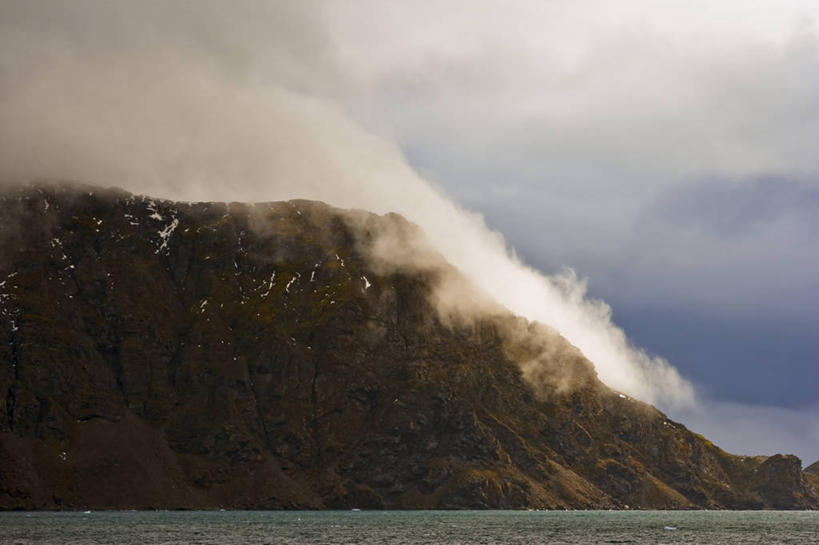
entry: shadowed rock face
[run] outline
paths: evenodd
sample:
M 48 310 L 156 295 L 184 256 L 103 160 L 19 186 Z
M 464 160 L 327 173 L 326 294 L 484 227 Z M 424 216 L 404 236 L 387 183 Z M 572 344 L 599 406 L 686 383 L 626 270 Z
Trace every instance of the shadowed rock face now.
M 809 485 L 813 488 L 814 495 L 819 496 L 819 461 L 812 464 L 804 469 L 804 477 L 807 481 Z
M 344 211 L 306 200 L 263 204 L 174 203 L 89 187 L 38 184 L 0 196 L 0 507 L 5 508 L 573 508 L 815 508 L 818 502 L 795 456 L 739 457 L 729 455 L 647 405 L 612 392 L 597 380 L 590 362 L 554 332 L 499 311 L 465 320 L 440 320 L 428 297 L 447 267 L 397 270 L 375 263 L 365 249 L 380 229 L 413 229 L 399 217 Z

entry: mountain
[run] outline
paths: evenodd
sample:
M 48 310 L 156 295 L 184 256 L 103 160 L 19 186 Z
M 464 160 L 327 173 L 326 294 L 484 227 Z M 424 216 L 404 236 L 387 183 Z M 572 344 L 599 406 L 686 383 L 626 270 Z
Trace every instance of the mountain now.
M 606 388 L 583 355 L 550 328 L 518 318 L 484 300 L 459 273 L 423 244 L 423 233 L 400 216 L 336 209 L 318 202 L 296 201 L 258 204 L 184 203 L 155 200 L 117 190 L 75 185 L 39 184 L 7 190 L 0 198 L 0 507 L 6 509 L 152 508 L 817 508 L 817 499 L 795 456 L 745 457 L 730 455 L 650 406 Z M 457 286 L 474 305 L 467 313 L 441 303 L 444 286 Z

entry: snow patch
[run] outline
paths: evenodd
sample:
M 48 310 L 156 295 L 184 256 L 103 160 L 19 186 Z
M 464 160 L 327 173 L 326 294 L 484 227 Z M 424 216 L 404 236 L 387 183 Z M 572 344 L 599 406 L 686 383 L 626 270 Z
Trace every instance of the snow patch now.
M 260 296 L 263 297 L 267 297 L 275 284 L 275 281 L 274 283 L 276 273 L 277 272 L 273 271 L 269 280 L 267 290 Z
M 155 253 L 159 253 L 161 250 L 166 249 L 170 237 L 179 224 L 179 220 L 175 217 L 172 222 L 163 229 L 157 232 L 162 240 L 161 246 L 157 249 Z
M 367 276 L 362 276 L 361 279 L 363 280 L 364 284 L 364 290 L 366 290 L 370 288 L 371 286 L 371 284 L 366 277 Z
M 287 293 L 290 293 L 290 288 L 293 283 L 301 276 L 300 273 L 297 272 L 291 279 L 288 283 L 285 288 Z
M 155 201 L 151 200 L 147 206 L 147 211 L 152 212 L 149 218 L 161 221 L 164 219 L 162 215 L 159 214 L 157 210 Z

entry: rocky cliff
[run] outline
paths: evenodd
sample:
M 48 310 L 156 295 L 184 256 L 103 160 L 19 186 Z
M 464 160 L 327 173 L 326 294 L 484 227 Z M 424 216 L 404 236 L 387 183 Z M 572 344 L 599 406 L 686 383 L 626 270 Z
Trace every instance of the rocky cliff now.
M 813 487 L 813 491 L 816 496 L 819 497 L 819 461 L 812 464 L 804 469 L 804 475 L 809 485 Z
M 523 321 L 497 309 L 462 317 L 442 315 L 430 297 L 444 277 L 458 277 L 438 256 L 420 267 L 391 267 L 371 251 L 381 232 L 414 233 L 414 227 L 398 216 L 338 210 L 317 202 L 297 201 L 260 204 L 175 203 L 90 187 L 41 184 L 7 191 L 0 199 L 0 507 L 5 509 L 164 508 L 816 508 L 817 499 L 794 456 L 744 457 L 729 455 L 655 409 L 604 387 L 580 352 L 547 327 Z

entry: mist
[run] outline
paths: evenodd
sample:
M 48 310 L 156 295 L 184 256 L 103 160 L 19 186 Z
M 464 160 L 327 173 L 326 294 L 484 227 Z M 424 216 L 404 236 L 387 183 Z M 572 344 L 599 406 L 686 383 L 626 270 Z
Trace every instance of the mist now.
M 266 38 L 258 45 L 275 58 L 265 66 L 272 72 L 254 69 L 249 44 L 221 43 L 217 38 L 254 30 L 243 3 L 230 28 L 220 29 L 222 12 L 214 4 L 202 3 L 186 20 L 186 3 L 136 6 L 104 2 L 81 2 L 81 10 L 68 10 L 60 4 L 36 3 L 21 5 L 3 4 L 0 64 L 2 71 L 0 118 L 0 179 L 10 182 L 44 178 L 78 180 L 174 200 L 263 201 L 299 198 L 320 200 L 339 207 L 367 209 L 379 213 L 398 212 L 421 227 L 432 246 L 468 277 L 475 287 L 517 315 L 552 326 L 594 363 L 598 376 L 611 387 L 639 399 L 665 406 L 690 405 L 694 399 L 693 389 L 668 362 L 634 347 L 612 320 L 610 306 L 586 296 L 586 282 L 570 269 L 548 276 L 522 262 L 500 234 L 488 228 L 481 216 L 455 204 L 441 189 L 412 170 L 396 143 L 363 128 L 330 100 L 303 88 L 321 84 L 303 82 L 287 68 L 293 66 L 292 50 L 279 51 Z M 254 6 L 277 21 L 295 14 Z

